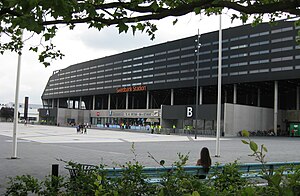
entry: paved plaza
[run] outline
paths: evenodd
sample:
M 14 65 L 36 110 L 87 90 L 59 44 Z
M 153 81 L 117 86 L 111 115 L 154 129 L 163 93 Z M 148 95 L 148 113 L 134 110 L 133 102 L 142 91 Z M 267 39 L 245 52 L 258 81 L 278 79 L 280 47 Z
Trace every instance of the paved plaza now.
M 63 168 L 64 164 L 60 159 L 67 161 L 71 160 L 77 162 L 91 164 L 105 164 L 109 167 L 115 166 L 133 160 L 132 146 L 133 142 L 137 156 L 137 160 L 146 166 L 158 166 L 154 159 L 149 158 L 149 153 L 155 157 L 158 161 L 162 159 L 166 161 L 166 165 L 171 165 L 174 161 L 178 160 L 178 153 L 189 155 L 188 165 L 195 165 L 196 161 L 199 157 L 199 151 L 203 146 L 209 147 L 213 162 L 227 163 L 236 160 L 240 162 L 255 162 L 253 157 L 248 156 L 251 152 L 247 145 L 242 144 L 241 138 L 237 137 L 233 138 L 227 137 L 221 139 L 221 157 L 214 157 L 216 143 L 214 137 L 199 137 L 195 140 L 193 135 L 165 135 L 145 133 L 137 131 L 115 130 L 93 129 L 88 129 L 88 134 L 77 134 L 75 127 L 62 127 L 35 125 L 28 125 L 18 124 L 18 136 L 17 154 L 20 159 L 9 159 L 12 155 L 12 137 L 13 123 L 0 123 L 0 190 L 3 192 L 8 177 L 25 174 L 29 174 L 40 179 L 51 173 L 51 164 L 60 164 L 59 174 L 64 175 L 68 175 L 67 171 Z M 257 137 L 252 139 L 259 144 L 264 144 L 268 147 L 267 161 L 300 161 L 300 138 L 280 137 Z

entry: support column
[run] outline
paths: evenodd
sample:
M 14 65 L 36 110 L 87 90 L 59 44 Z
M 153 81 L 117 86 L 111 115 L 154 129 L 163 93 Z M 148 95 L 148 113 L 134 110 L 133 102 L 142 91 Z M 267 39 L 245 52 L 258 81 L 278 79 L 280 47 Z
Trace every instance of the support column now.
M 149 91 L 147 91 L 146 98 L 146 109 L 149 109 L 149 93 L 150 95 Z
M 258 98 L 257 102 L 257 106 L 260 107 L 261 103 L 260 104 L 261 99 L 261 95 L 260 88 L 258 88 L 257 93 L 257 98 Z
M 236 104 L 237 102 L 237 86 L 238 85 L 234 84 L 234 87 L 233 92 L 234 90 L 233 95 L 233 104 Z
M 116 101 L 115 108 L 118 109 L 118 97 L 116 97 Z
M 129 96 L 128 92 L 126 92 L 126 111 L 128 108 L 128 102 Z
M 95 95 L 93 95 L 92 106 L 92 110 L 95 110 L 95 100 L 96 102 L 95 98 L 96 99 Z
M 277 134 L 277 124 L 278 108 L 278 81 L 274 81 L 274 132 L 276 136 Z
M 82 104 L 82 97 L 80 97 L 79 100 L 78 108 L 80 111 Z
M 134 109 L 134 96 L 132 96 L 132 109 Z
M 202 105 L 203 97 L 203 87 L 200 87 L 199 98 L 199 105 Z
M 54 108 L 54 99 L 52 99 L 52 108 Z
M 72 103 L 72 109 L 75 109 L 75 106 L 76 102 L 73 98 Z
M 68 98 L 67 103 L 68 107 L 67 105 L 68 110 L 70 107 L 71 109 L 70 104 L 70 98 Z
M 296 97 L 296 110 L 299 110 L 299 106 L 300 102 L 299 104 L 300 99 L 299 101 L 300 96 L 299 93 L 300 93 L 300 89 L 298 85 L 297 88 L 296 94 L 297 92 Z
M 59 108 L 59 97 L 57 100 L 57 108 Z
M 111 94 L 108 94 L 108 110 L 110 110 L 111 96 Z
M 174 89 L 171 89 L 171 105 L 174 105 Z

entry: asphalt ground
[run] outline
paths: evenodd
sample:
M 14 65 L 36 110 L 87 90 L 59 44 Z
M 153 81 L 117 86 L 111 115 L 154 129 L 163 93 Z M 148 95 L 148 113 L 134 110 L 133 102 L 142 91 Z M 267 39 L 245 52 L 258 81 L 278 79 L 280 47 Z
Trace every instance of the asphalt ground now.
M 13 146 L 12 137 L 13 123 L 0 123 L 0 195 L 4 191 L 7 186 L 8 177 L 13 177 L 18 175 L 29 174 L 41 180 L 51 173 L 51 164 L 59 164 L 59 175 L 68 175 L 68 171 L 64 168 L 65 164 L 61 160 L 90 164 L 104 164 L 110 167 L 121 165 L 136 158 L 140 163 L 146 166 L 159 166 L 156 161 L 165 160 L 165 165 L 171 165 L 178 160 L 178 153 L 189 156 L 188 165 L 194 165 L 199 157 L 199 153 L 202 147 L 208 147 L 212 158 L 213 163 L 228 163 L 236 160 L 242 163 L 256 162 L 254 157 L 249 156 L 251 153 L 250 147 L 242 143 L 240 137 L 229 137 L 221 138 L 220 143 L 221 150 L 220 157 L 215 157 L 216 150 L 216 141 L 214 137 L 203 137 L 199 136 L 195 140 L 193 135 L 165 135 L 145 133 L 137 131 L 116 130 L 88 129 L 87 134 L 77 134 L 75 127 L 63 127 L 19 124 L 17 134 L 17 153 L 18 159 L 10 159 L 13 155 Z M 270 137 L 256 137 L 250 138 L 259 145 L 264 144 L 268 150 L 266 157 L 266 161 L 273 162 L 300 161 L 300 138 L 282 137 L 268 136 Z M 149 157 L 150 153 L 155 159 Z

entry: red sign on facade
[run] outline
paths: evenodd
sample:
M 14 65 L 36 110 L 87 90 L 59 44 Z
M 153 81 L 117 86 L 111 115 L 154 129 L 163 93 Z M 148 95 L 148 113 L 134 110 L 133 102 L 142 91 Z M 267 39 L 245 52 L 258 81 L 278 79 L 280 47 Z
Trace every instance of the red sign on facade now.
M 118 93 L 133 92 L 141 91 L 145 91 L 147 90 L 146 86 L 133 86 L 131 87 L 117 88 L 116 91 Z
M 100 116 L 100 112 L 96 112 L 96 116 Z

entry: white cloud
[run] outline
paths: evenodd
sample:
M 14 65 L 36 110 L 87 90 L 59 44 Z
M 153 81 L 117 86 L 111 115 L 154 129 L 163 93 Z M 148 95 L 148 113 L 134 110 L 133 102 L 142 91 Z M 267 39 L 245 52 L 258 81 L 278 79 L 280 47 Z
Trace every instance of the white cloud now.
M 38 38 L 34 38 L 26 43 L 27 47 L 24 48 L 22 58 L 21 75 L 19 101 L 23 102 L 25 96 L 29 96 L 29 103 L 41 103 L 41 96 L 48 80 L 54 70 L 62 69 L 70 65 L 98 58 L 134 49 L 191 36 L 197 34 L 197 29 L 202 33 L 218 30 L 219 26 L 219 20 L 218 16 L 214 16 L 201 18 L 192 14 L 189 14 L 183 17 L 180 17 L 178 22 L 175 26 L 171 25 L 175 18 L 171 17 L 155 22 L 158 27 L 155 40 L 152 42 L 146 33 L 141 34 L 137 33 L 134 37 L 131 32 L 119 35 L 118 30 L 114 27 L 107 28 L 100 32 L 90 29 L 86 29 L 83 25 L 76 27 L 74 31 L 71 31 L 66 28 L 61 28 L 53 43 L 66 55 L 62 60 L 53 61 L 50 67 L 45 68 L 37 59 L 37 55 L 27 50 L 34 42 L 38 41 Z M 16 80 L 17 60 L 17 54 L 7 53 L 0 55 L 0 67 L 1 71 L 0 84 L 0 103 L 4 103 L 14 101 Z M 240 23 L 230 24 L 229 17 L 223 17 L 223 28 L 227 28 Z

